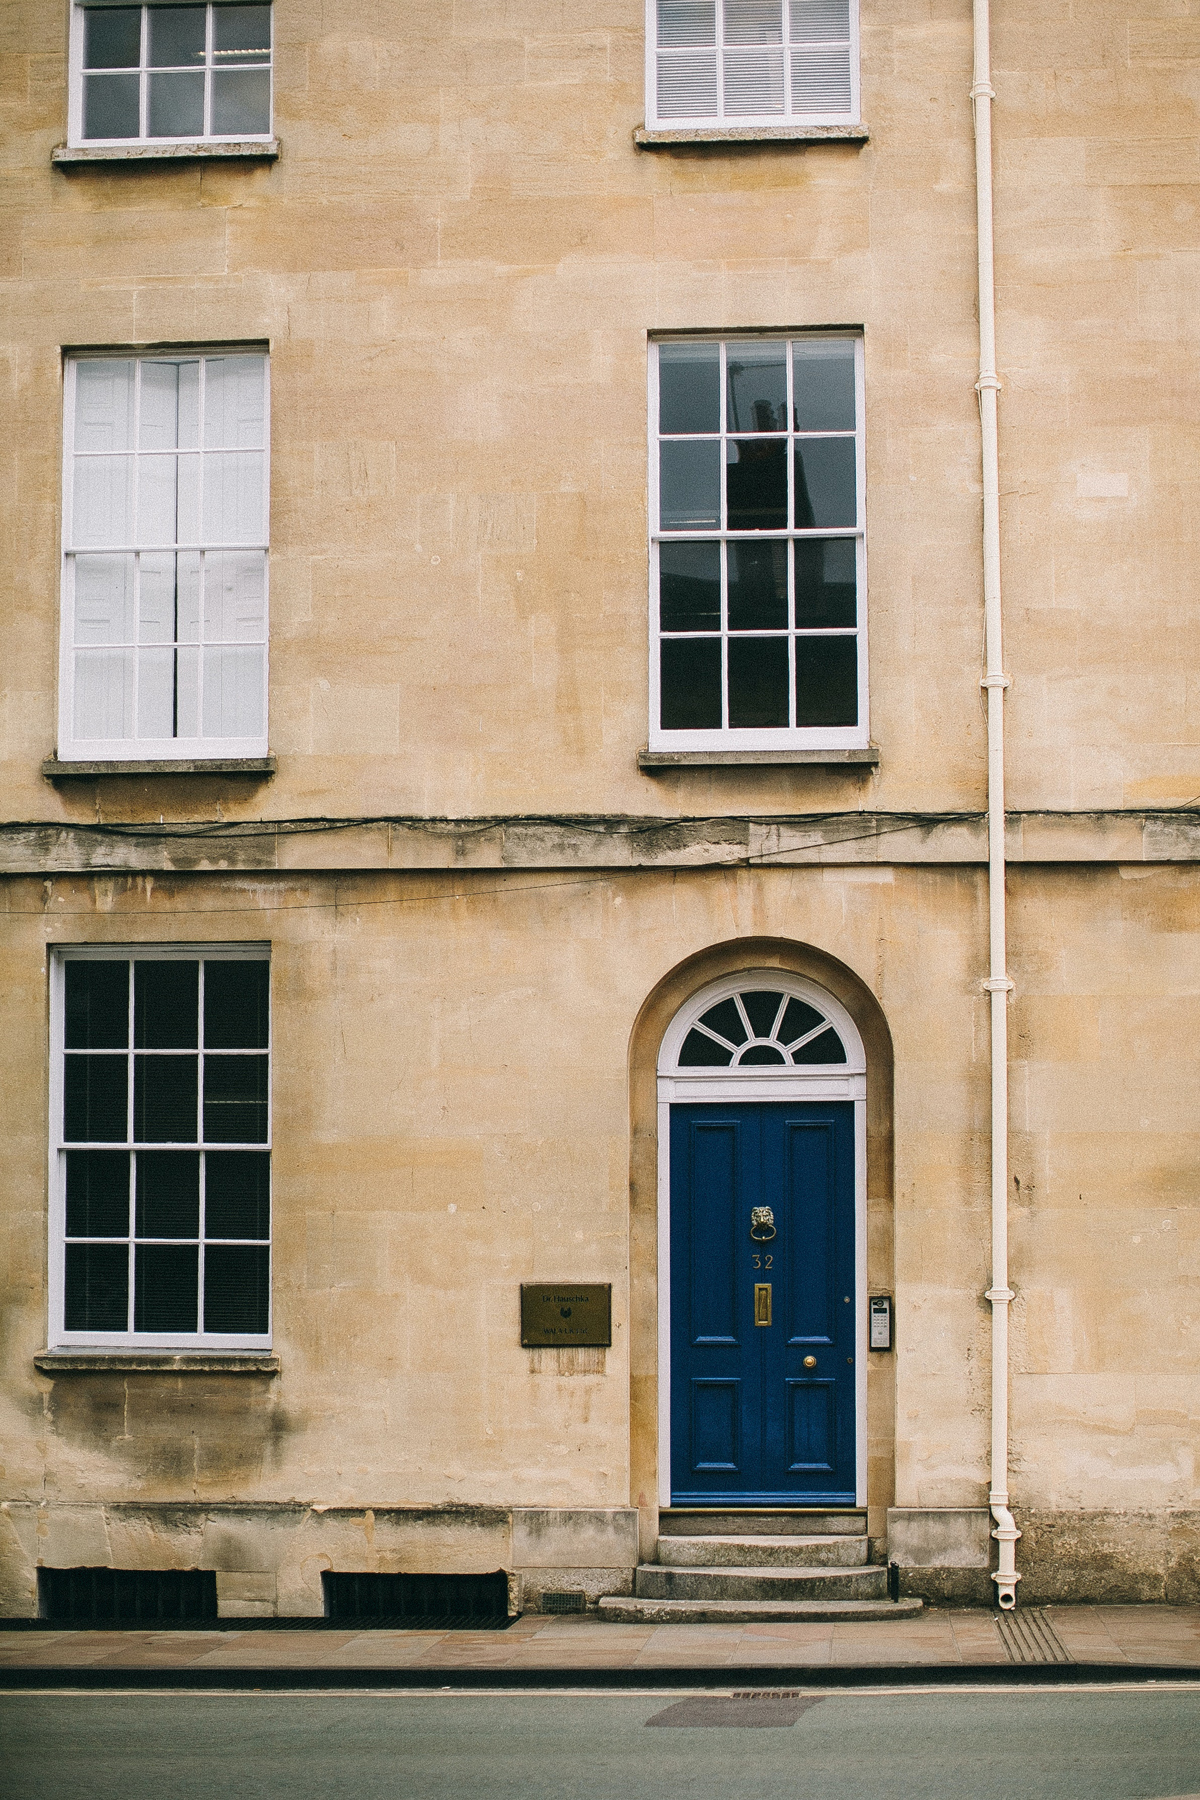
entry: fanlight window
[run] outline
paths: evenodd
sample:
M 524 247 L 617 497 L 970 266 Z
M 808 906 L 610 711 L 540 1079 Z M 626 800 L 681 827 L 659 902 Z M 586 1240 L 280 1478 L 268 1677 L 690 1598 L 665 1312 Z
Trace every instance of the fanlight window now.
M 742 991 L 711 1006 L 688 1032 L 679 1055 L 679 1066 L 707 1068 L 758 1065 L 812 1066 L 844 1064 L 847 1060 L 844 1044 L 826 1016 L 807 1001 L 772 990 Z

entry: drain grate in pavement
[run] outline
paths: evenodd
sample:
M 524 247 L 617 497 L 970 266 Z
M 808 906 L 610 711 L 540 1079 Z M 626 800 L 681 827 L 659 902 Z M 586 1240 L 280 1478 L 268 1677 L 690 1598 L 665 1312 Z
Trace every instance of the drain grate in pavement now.
M 822 1696 L 802 1694 L 794 1690 L 754 1690 L 737 1692 L 730 1696 L 701 1696 L 676 1702 L 644 1721 L 648 1727 L 695 1727 L 776 1728 L 793 1726 L 807 1710 L 820 1703 Z
M 997 1611 L 994 1616 L 1009 1661 L 1018 1664 L 1070 1664 L 1075 1660 L 1066 1650 L 1041 1608 L 1023 1608 L 1015 1611 Z

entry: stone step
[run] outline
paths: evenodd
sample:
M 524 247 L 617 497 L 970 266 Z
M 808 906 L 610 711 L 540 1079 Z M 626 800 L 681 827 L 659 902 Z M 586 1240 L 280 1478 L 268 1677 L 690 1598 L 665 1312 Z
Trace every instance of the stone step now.
M 786 1536 L 865 1535 L 868 1526 L 864 1509 L 734 1509 L 674 1508 L 661 1511 L 659 1517 L 659 1536 Z
M 813 1622 L 822 1623 L 857 1621 L 889 1622 L 909 1619 L 921 1613 L 924 1603 L 918 1598 L 890 1600 L 794 1600 L 790 1601 L 645 1599 L 618 1596 L 599 1599 L 597 1616 L 612 1623 L 668 1624 Z
M 633 1591 L 638 1599 L 702 1601 L 715 1600 L 744 1601 L 779 1601 L 791 1599 L 872 1600 L 886 1599 L 888 1573 L 881 1565 L 853 1568 L 759 1568 L 755 1567 L 677 1568 L 656 1564 L 637 1567 Z
M 659 1540 L 656 1559 L 659 1564 L 674 1567 L 805 1568 L 828 1567 L 863 1567 L 868 1562 L 868 1541 L 866 1537 L 842 1534 L 815 1536 L 786 1535 L 770 1536 L 662 1536 Z

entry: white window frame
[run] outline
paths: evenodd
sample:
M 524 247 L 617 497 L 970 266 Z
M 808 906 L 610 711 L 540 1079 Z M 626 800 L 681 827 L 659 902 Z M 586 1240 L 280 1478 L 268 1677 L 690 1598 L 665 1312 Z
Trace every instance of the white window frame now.
M 790 111 L 791 68 L 786 35 L 784 43 L 784 112 L 770 115 L 726 115 L 722 109 L 724 86 L 724 0 L 716 0 L 716 32 L 718 112 L 709 114 L 659 116 L 658 108 L 658 0 L 646 0 L 645 27 L 645 104 L 647 129 L 659 131 L 727 131 L 743 137 L 750 133 L 767 137 L 775 134 L 794 133 L 797 126 L 815 127 L 857 125 L 861 122 L 860 46 L 859 0 L 849 0 L 851 108 L 843 112 Z M 786 33 L 788 0 L 784 0 Z
M 135 146 L 154 146 L 244 143 L 269 143 L 273 142 L 275 69 L 274 8 L 272 0 L 272 39 L 269 64 L 254 65 L 267 68 L 271 93 L 268 129 L 261 133 L 214 134 L 209 132 L 184 136 L 150 137 L 144 128 L 147 124 L 147 15 L 151 4 L 166 4 L 170 0 L 142 0 L 139 135 L 115 138 L 84 138 L 83 133 L 84 50 L 85 14 L 94 9 L 78 0 L 71 0 L 69 35 L 68 142 L 70 148 L 96 149 Z M 211 75 L 213 44 L 213 9 L 223 0 L 206 0 L 208 11 L 206 22 L 206 75 Z M 137 4 L 139 0 L 109 0 L 110 5 Z M 206 81 L 206 116 L 209 110 L 210 81 Z M 199 4 L 202 0 L 176 0 L 176 4 Z
M 260 343 L 122 347 L 64 352 L 64 391 L 62 480 L 62 544 L 58 750 L 58 761 L 151 761 L 240 760 L 268 755 L 270 622 L 270 347 Z M 208 551 L 261 551 L 264 557 L 262 691 L 261 700 L 262 734 L 252 737 L 173 737 L 77 738 L 74 734 L 75 706 L 75 557 L 92 547 L 75 543 L 73 524 L 73 478 L 75 455 L 76 374 L 79 363 L 106 359 L 118 361 L 199 360 L 240 355 L 261 356 L 264 366 L 264 418 L 262 515 L 264 528 L 261 542 L 232 544 L 199 542 L 178 548 Z M 95 547 L 104 553 L 168 550 L 171 546 L 135 543 Z M 137 708 L 135 691 L 133 725 L 136 734 Z M 138 433 L 135 413 L 134 442 Z
M 267 1141 L 250 1145 L 220 1143 L 208 1147 L 218 1151 L 245 1149 L 269 1152 L 272 1158 L 268 1294 L 268 1331 L 263 1334 L 174 1333 L 71 1331 L 65 1330 L 66 1150 L 63 1138 L 65 1003 L 65 967 L 69 961 L 170 960 L 271 961 L 269 944 L 232 944 L 134 945 L 109 943 L 54 948 L 50 964 L 51 1033 L 49 1187 L 49 1298 L 48 1345 L 50 1349 L 127 1352 L 131 1350 L 183 1352 L 196 1351 L 270 1350 L 272 1344 L 274 1277 L 273 1038 L 274 1034 L 273 999 L 268 1014 Z M 203 1046 L 199 1046 L 197 1138 L 194 1145 L 134 1144 L 131 1122 L 126 1143 L 104 1142 L 87 1147 L 136 1153 L 140 1149 L 203 1148 Z M 129 1246 L 132 1261 L 135 1238 L 134 1201 L 131 1181 Z M 203 1294 L 204 1211 L 199 1220 L 201 1270 L 199 1290 Z M 132 1028 L 128 1050 L 109 1053 L 133 1055 Z M 132 1117 L 133 1082 L 129 1083 L 130 1121 Z M 132 1020 L 132 978 L 130 984 L 130 1015 Z M 129 1292 L 132 1300 L 135 1288 L 131 1278 Z M 259 1049 L 246 1054 L 264 1055 Z
M 862 330 L 845 330 L 664 333 L 650 341 L 648 403 L 650 553 L 649 558 L 649 749 L 655 751 L 833 750 L 869 747 L 865 457 L 864 404 L 864 347 Z M 854 538 L 856 543 L 858 723 L 853 726 L 794 726 L 771 728 L 714 727 L 702 730 L 663 730 L 660 723 L 659 543 L 665 540 L 702 542 L 825 539 L 833 537 Z M 725 411 L 727 350 L 732 344 L 777 341 L 788 344 L 826 340 L 855 342 L 855 413 L 857 522 L 853 528 L 784 529 L 751 532 L 705 529 L 660 532 L 659 346 L 664 344 L 715 343 L 720 344 L 721 444 L 730 436 L 745 437 L 759 434 L 728 431 Z M 789 557 L 789 709 L 795 706 L 795 628 L 794 557 Z M 788 453 L 789 519 L 793 516 L 794 457 Z M 793 417 L 791 409 L 792 357 L 788 355 L 789 426 Z M 785 440 L 792 445 L 798 435 L 789 429 Z M 723 671 L 723 702 L 728 691 Z M 730 636 L 723 625 L 722 642 Z

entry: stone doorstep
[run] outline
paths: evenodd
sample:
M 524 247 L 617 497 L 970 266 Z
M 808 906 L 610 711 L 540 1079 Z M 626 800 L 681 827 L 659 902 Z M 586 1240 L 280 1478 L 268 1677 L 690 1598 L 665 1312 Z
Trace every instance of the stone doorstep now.
M 657 1564 L 672 1567 L 745 1567 L 752 1563 L 755 1568 L 864 1567 L 868 1562 L 868 1541 L 866 1537 L 846 1534 L 818 1536 L 797 1535 L 743 1536 L 712 1535 L 700 1537 L 670 1536 L 660 1537 L 657 1549 Z
M 831 1623 L 856 1621 L 889 1622 L 916 1618 L 924 1609 L 920 1599 L 821 1601 L 707 1600 L 633 1599 L 616 1597 L 599 1600 L 598 1617 L 615 1623 L 644 1624 Z
M 658 1564 L 642 1564 L 635 1573 L 634 1593 L 639 1599 L 777 1601 L 806 1599 L 847 1600 L 886 1600 L 886 1569 L 868 1565 L 853 1568 L 724 1566 L 720 1567 L 671 1567 Z
M 829 1510 L 796 1508 L 770 1509 L 672 1508 L 659 1513 L 659 1536 L 666 1536 L 805 1536 L 809 1537 L 839 1535 L 865 1536 L 867 1531 L 867 1511 L 858 1508 Z

